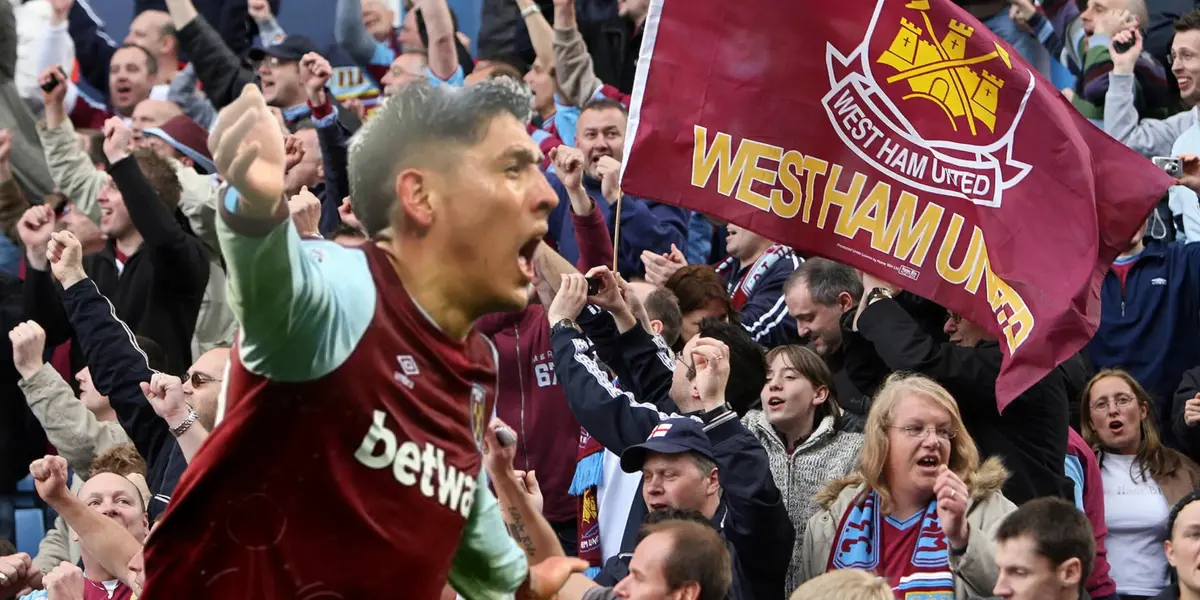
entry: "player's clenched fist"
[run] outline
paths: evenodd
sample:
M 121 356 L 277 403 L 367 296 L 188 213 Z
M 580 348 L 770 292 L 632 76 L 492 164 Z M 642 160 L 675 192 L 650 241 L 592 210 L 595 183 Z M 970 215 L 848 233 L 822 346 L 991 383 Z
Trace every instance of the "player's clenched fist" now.
M 269 110 L 261 93 L 255 85 L 247 84 L 237 99 L 221 111 L 210 135 L 208 145 L 221 176 L 237 190 L 243 201 L 238 207 L 239 214 L 252 218 L 267 218 L 273 215 L 283 200 L 285 155 L 283 138 L 277 122 Z

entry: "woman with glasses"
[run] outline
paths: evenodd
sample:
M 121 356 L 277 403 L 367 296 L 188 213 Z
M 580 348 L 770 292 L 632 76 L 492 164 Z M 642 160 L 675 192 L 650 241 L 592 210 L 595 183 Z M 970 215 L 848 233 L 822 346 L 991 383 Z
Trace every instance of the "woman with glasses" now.
M 887 379 L 874 400 L 866 421 L 864 445 L 855 470 L 846 477 L 831 483 L 816 497 L 821 509 L 810 519 L 803 539 L 802 581 L 832 570 L 850 568 L 870 570 L 886 580 L 898 599 L 913 593 L 927 598 L 990 596 L 996 579 L 992 532 L 1015 506 L 999 492 L 1008 474 L 997 458 L 981 463 L 974 442 L 964 427 L 956 402 L 944 388 L 924 376 L 895 373 Z
M 815 496 L 830 479 L 844 476 L 854 468 L 863 442 L 863 434 L 844 431 L 841 412 L 834 396 L 832 372 L 821 357 L 807 347 L 796 345 L 777 346 L 767 353 L 768 370 L 759 405 L 746 413 L 741 422 L 759 441 L 766 451 L 774 481 L 782 494 L 795 531 L 795 540 L 791 564 L 784 590 L 790 594 L 799 584 L 801 544 L 808 520 L 817 510 Z
M 1162 444 L 1151 411 L 1151 397 L 1130 374 L 1120 370 L 1103 370 L 1093 377 L 1084 390 L 1082 435 L 1096 453 L 1103 483 L 1108 555 L 1112 577 L 1123 600 L 1154 597 L 1167 585 L 1169 568 L 1161 546 L 1168 535 L 1167 522 L 1171 506 L 1200 486 L 1200 467 L 1180 453 Z

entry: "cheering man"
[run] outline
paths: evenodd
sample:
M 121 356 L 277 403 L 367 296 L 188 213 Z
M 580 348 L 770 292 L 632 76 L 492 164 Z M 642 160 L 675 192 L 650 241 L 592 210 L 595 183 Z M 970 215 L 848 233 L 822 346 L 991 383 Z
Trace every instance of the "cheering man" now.
M 374 241 L 349 249 L 330 242 L 302 242 L 289 218 L 284 196 L 285 144 L 260 92 L 251 85 L 220 114 L 209 141 L 218 169 L 230 186 L 221 201 L 220 241 L 228 267 L 231 302 L 242 326 L 225 379 L 217 426 L 191 463 L 146 551 L 147 582 L 143 600 L 221 598 L 439 598 L 447 581 L 466 599 L 551 598 L 572 571 L 583 571 L 587 563 L 562 557 L 528 568 L 523 552 L 508 536 L 481 467 L 482 440 L 492 408 L 496 377 L 494 349 L 472 326 L 482 314 L 523 309 L 532 277 L 532 259 L 557 198 L 538 169 L 543 156 L 525 130 L 532 100 L 516 83 L 498 79 L 465 89 L 412 84 L 389 100 L 355 138 L 350 157 L 352 207 Z

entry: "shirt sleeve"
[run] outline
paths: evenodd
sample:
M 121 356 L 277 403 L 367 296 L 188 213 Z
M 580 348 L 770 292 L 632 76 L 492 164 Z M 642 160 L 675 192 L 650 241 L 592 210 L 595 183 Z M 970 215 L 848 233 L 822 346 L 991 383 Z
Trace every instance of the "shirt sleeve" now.
M 447 80 L 442 80 L 426 66 L 426 75 L 432 87 L 436 87 L 440 85 L 444 85 L 461 88 L 465 86 L 465 74 L 460 64 L 451 76 Z
M 280 381 L 311 381 L 332 372 L 346 360 L 364 334 L 373 317 L 376 303 L 376 291 L 364 251 L 329 242 L 302 241 L 282 203 L 278 214 L 267 222 L 247 219 L 236 214 L 238 195 L 232 187 L 224 193 L 218 232 L 227 268 L 229 303 L 242 329 L 239 341 L 239 356 L 246 368 L 259 375 Z
M 528 576 L 528 565 L 524 551 L 510 537 L 501 516 L 499 505 L 489 489 L 486 475 L 481 468 L 475 488 L 472 510 L 458 550 L 454 558 L 449 577 L 450 585 L 465 600 L 496 600 L 512 598 L 513 594 Z

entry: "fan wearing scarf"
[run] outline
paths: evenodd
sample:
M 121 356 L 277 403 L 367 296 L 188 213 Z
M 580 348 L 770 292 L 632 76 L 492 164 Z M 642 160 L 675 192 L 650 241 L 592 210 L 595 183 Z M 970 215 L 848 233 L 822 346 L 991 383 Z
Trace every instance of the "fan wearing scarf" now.
M 914 593 L 931 600 L 989 596 L 997 579 L 993 535 L 1003 518 L 1017 508 L 999 492 L 1008 474 L 998 459 L 991 458 L 981 464 L 975 443 L 965 429 L 955 400 L 944 388 L 924 376 L 893 373 L 880 389 L 867 418 L 864 443 L 856 470 L 846 477 L 830 483 L 817 497 L 820 509 L 809 521 L 804 537 L 801 582 L 836 569 L 854 568 L 870 571 L 887 580 L 898 599 Z

